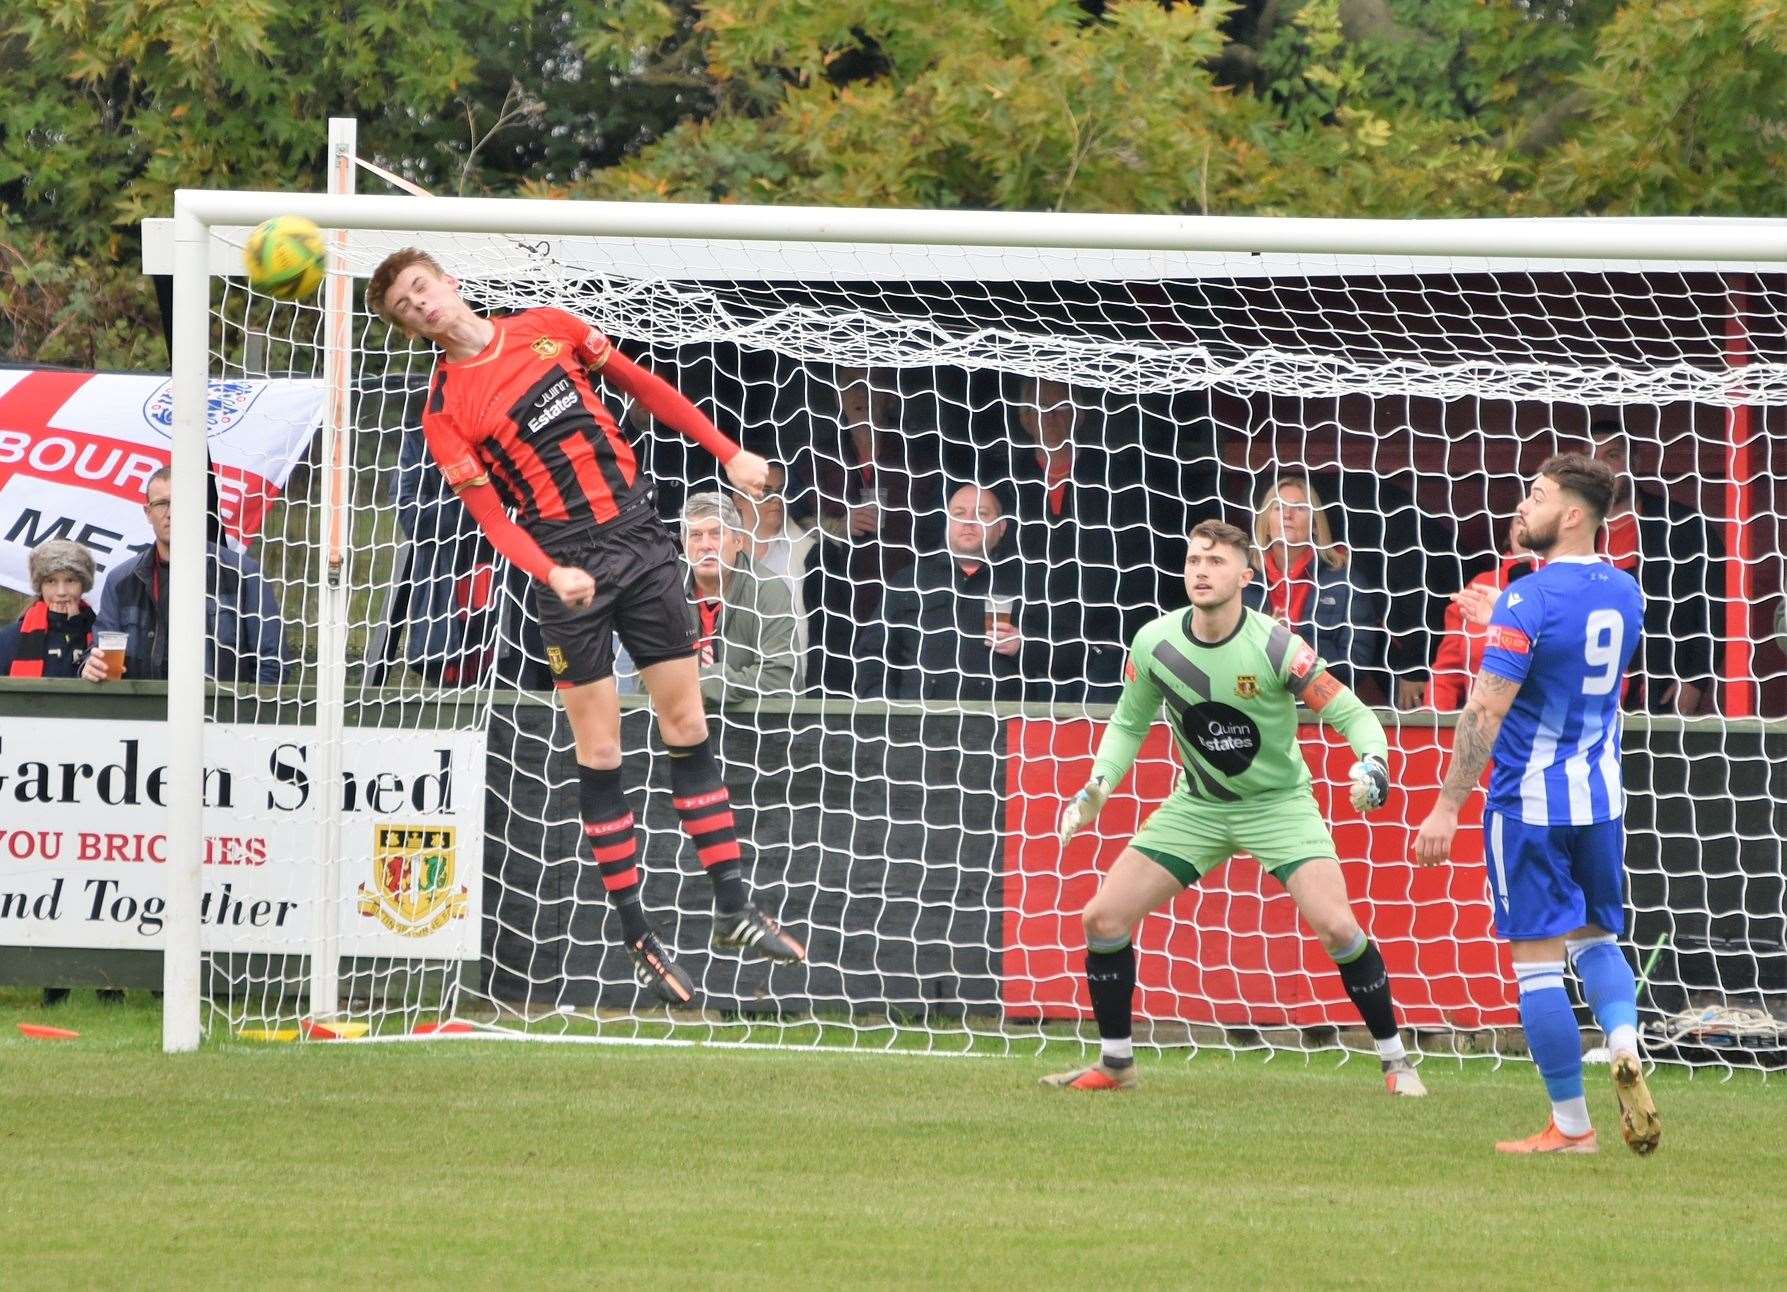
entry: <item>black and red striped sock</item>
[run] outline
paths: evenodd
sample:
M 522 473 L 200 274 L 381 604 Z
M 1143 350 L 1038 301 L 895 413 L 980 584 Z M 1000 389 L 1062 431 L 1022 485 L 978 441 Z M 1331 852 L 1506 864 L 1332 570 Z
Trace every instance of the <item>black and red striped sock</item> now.
M 749 900 L 743 881 L 741 856 L 729 794 L 707 739 L 697 745 L 685 747 L 668 746 L 673 801 L 684 830 L 696 847 L 702 865 L 714 887 L 717 909 L 722 913 L 734 913 L 745 908 Z
M 638 867 L 634 817 L 623 794 L 619 769 L 595 769 L 579 765 L 579 802 L 584 831 L 609 901 L 621 919 L 625 940 L 632 943 L 651 929 L 641 905 L 641 875 Z

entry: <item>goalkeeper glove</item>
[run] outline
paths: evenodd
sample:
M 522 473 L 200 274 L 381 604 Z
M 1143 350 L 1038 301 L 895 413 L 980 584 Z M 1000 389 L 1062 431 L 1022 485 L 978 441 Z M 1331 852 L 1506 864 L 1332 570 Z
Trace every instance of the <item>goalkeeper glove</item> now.
M 1370 812 L 1382 807 L 1387 801 L 1390 789 L 1390 780 L 1387 764 L 1382 756 L 1372 753 L 1354 764 L 1350 772 L 1350 796 L 1353 807 L 1362 812 Z
M 1065 846 L 1078 831 L 1092 823 L 1096 818 L 1110 794 L 1110 787 L 1103 777 L 1096 777 L 1067 802 L 1060 819 L 1058 830 L 1060 842 Z

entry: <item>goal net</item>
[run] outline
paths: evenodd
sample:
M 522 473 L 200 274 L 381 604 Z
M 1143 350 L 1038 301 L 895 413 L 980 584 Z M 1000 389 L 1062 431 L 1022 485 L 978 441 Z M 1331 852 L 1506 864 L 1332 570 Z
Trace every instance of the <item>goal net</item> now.
M 1186 603 L 1181 570 L 1190 525 L 1220 517 L 1258 537 L 1260 608 L 1293 620 L 1385 721 L 1396 789 L 1386 810 L 1364 819 L 1347 804 L 1345 742 L 1309 721 L 1301 739 L 1358 914 L 1387 960 L 1402 1019 L 1427 1053 L 1502 1052 L 1519 1025 L 1505 948 L 1493 938 L 1477 796 L 1450 865 L 1423 872 L 1410 859 L 1413 831 L 1432 804 L 1481 638 L 1449 611 L 1449 595 L 1473 580 L 1503 587 L 1532 568 L 1508 544 L 1508 519 L 1540 461 L 1568 448 L 1612 458 L 1627 483 L 1607 544 L 1647 590 L 1646 641 L 1624 692 L 1631 956 L 1653 1055 L 1691 1062 L 1762 1063 L 1780 1055 L 1787 983 L 1782 854 L 1787 685 L 1776 635 L 1787 368 L 1780 228 L 1765 222 L 1502 222 L 1491 226 L 820 212 L 209 194 L 182 196 L 204 237 L 177 287 L 206 306 L 177 343 L 176 384 L 211 379 L 314 374 L 336 392 L 335 413 L 249 551 L 277 605 L 288 663 L 279 686 L 219 678 L 204 699 L 204 767 L 240 767 L 227 832 L 210 806 L 204 829 L 269 840 L 256 874 L 205 866 L 201 986 L 211 1031 L 408 1036 L 447 1025 L 484 1034 L 1009 1052 L 1091 1034 L 1078 913 L 1118 851 L 1178 775 L 1164 724 L 1095 826 L 1062 850 L 1054 836 L 1062 801 L 1084 782 L 1137 627 Z M 364 312 L 363 279 L 387 252 L 411 244 L 431 251 L 484 312 L 554 305 L 581 315 L 776 467 L 776 497 L 738 508 L 751 581 L 780 580 L 793 622 L 780 634 L 747 617 L 736 573 L 704 618 L 708 710 L 757 902 L 806 943 L 807 963 L 780 967 L 710 947 L 712 895 L 672 806 L 665 760 L 635 672 L 620 664 L 624 784 L 637 824 L 646 911 L 698 990 L 691 1008 L 669 1010 L 637 986 L 579 820 L 574 743 L 541 646 L 532 588 L 488 548 L 433 470 L 419 431 L 433 353 Z M 1351 1043 L 1356 1019 L 1330 963 L 1278 885 L 1244 857 L 1216 869 L 1139 932 L 1138 1040 L 1166 1046 L 1305 1049 Z M 332 229 L 336 273 L 315 301 L 259 298 L 227 270 L 253 221 L 291 210 Z M 712 458 L 604 387 L 680 542 L 682 508 L 727 484 Z

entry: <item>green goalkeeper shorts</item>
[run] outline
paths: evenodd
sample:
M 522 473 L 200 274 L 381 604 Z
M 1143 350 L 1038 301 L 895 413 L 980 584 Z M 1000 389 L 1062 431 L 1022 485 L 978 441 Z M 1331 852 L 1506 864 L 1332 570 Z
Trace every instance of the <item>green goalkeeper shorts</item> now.
M 1333 839 L 1312 794 L 1304 789 L 1228 804 L 1199 801 L 1177 790 L 1146 818 L 1131 844 L 1188 887 L 1237 853 L 1247 853 L 1283 884 L 1305 861 L 1338 857 Z

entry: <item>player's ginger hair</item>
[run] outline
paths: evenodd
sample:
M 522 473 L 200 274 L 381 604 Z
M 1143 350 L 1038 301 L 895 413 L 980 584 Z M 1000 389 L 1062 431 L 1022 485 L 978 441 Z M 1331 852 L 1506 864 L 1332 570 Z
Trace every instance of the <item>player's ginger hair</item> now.
M 385 296 L 400 274 L 417 264 L 423 266 L 444 280 L 446 274 L 439 262 L 428 251 L 412 246 L 391 253 L 375 269 L 365 290 L 366 307 L 390 325 L 397 326 L 396 320 L 385 309 Z

